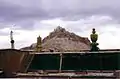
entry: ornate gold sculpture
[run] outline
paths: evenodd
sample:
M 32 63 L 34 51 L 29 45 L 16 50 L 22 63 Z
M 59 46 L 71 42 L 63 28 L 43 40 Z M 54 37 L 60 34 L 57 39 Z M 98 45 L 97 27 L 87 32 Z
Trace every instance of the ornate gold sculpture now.
M 96 46 L 100 45 L 97 43 L 98 37 L 98 33 L 97 35 L 94 27 L 92 30 L 92 34 L 90 36 L 92 42 L 91 45 L 91 51 L 98 51 L 100 49 Z
M 38 52 L 42 51 L 42 40 L 40 36 L 38 37 L 37 38 L 37 43 L 36 48 Z

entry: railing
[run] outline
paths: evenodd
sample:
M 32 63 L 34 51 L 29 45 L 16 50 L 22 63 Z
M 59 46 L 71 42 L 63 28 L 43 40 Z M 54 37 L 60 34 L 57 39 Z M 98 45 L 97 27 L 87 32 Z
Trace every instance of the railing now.
M 25 71 L 26 73 L 34 57 L 34 54 L 31 55 L 31 54 L 26 55 L 28 56 L 26 60 L 25 59 L 26 62 L 24 66 L 25 67 Z
M 87 49 L 89 50 L 73 50 L 75 51 L 71 50 L 67 50 L 63 52 L 89 52 L 91 50 Z M 98 51 L 120 51 L 120 49 L 101 49 Z M 20 51 L 27 52 L 38 52 L 34 50 L 24 50 L 26 51 L 22 50 Z M 43 52 L 51 52 L 49 51 L 40 51 Z

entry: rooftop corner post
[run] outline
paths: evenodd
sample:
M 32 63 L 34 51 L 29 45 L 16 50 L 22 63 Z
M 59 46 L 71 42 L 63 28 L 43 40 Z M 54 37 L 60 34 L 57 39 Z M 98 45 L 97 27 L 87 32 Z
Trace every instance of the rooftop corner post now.
M 36 51 L 38 52 L 42 51 L 42 40 L 40 36 L 38 38 L 37 36 L 37 40 Z
M 99 48 L 97 46 L 100 44 L 98 43 L 97 42 L 98 38 L 98 34 L 96 34 L 96 31 L 94 27 L 92 30 L 92 34 L 90 36 L 91 42 L 90 46 L 91 44 L 91 51 L 90 49 L 91 53 L 93 51 L 99 51 Z

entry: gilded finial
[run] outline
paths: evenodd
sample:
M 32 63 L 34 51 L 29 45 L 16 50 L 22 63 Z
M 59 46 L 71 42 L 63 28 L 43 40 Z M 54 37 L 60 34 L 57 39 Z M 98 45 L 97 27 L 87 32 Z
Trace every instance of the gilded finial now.
M 91 47 L 91 51 L 98 51 L 100 49 L 96 46 L 98 46 L 97 39 L 98 41 L 98 34 L 96 34 L 96 31 L 94 27 L 92 30 L 92 34 L 90 36 L 91 42 L 92 40 Z

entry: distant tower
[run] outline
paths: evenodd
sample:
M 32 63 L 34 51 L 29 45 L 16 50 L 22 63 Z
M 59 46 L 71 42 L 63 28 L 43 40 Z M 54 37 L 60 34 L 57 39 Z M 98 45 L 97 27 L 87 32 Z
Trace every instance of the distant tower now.
M 10 36 L 11 42 L 10 40 L 11 44 L 11 49 L 14 49 L 14 44 L 13 35 L 13 31 L 10 32 Z

